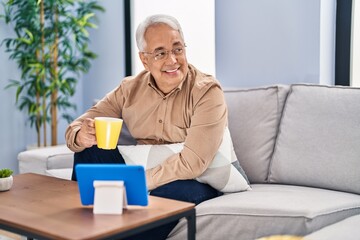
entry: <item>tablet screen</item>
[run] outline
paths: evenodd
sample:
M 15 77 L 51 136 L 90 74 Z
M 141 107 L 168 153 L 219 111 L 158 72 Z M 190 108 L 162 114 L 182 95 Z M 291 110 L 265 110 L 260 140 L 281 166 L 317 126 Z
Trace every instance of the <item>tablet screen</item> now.
M 148 196 L 146 182 L 145 171 L 143 166 L 137 165 L 113 164 L 77 164 L 75 168 L 76 168 L 76 173 L 80 195 L 82 205 L 93 205 L 94 201 L 94 188 L 93 184 L 94 180 L 108 180 L 113 181 L 119 180 L 124 181 L 124 185 L 126 189 L 127 204 L 130 205 L 148 206 Z

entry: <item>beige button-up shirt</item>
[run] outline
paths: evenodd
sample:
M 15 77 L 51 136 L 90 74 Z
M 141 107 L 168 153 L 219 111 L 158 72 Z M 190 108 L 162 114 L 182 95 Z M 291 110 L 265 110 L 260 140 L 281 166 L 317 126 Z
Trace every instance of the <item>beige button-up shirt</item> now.
M 213 159 L 221 143 L 224 131 L 227 124 L 227 109 L 222 89 L 216 79 L 201 72 L 189 64 L 189 71 L 183 82 L 176 88 L 168 94 L 164 94 L 157 88 L 154 79 L 146 70 L 135 76 L 125 78 L 120 85 L 109 93 L 94 106 L 69 125 L 66 131 L 66 138 L 67 146 L 76 153 L 85 149 L 75 144 L 75 137 L 80 128 L 82 121 L 86 118 L 94 118 L 98 116 L 119 117 L 123 119 L 133 137 L 137 140 L 138 144 L 164 144 L 184 142 L 184 147 L 181 152 L 170 157 L 160 165 L 146 171 L 146 179 L 149 190 L 175 180 L 196 178 L 204 172 Z

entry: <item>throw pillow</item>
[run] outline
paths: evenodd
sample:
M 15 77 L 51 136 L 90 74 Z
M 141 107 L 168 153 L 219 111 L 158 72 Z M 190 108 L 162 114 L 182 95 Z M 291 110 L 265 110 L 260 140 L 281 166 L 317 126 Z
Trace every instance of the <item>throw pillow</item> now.
M 220 147 L 212 162 L 204 173 L 196 178 L 197 181 L 208 184 L 219 191 L 226 193 L 229 192 L 236 192 L 250 190 L 247 177 L 240 165 L 235 154 L 230 133 L 228 128 L 226 128 L 221 146 Z M 152 168 L 160 164 L 173 154 L 179 153 L 183 149 L 184 143 L 174 143 L 176 144 L 154 145 L 131 145 L 127 146 L 119 145 L 118 148 L 126 163 L 130 165 L 142 165 L 146 169 Z

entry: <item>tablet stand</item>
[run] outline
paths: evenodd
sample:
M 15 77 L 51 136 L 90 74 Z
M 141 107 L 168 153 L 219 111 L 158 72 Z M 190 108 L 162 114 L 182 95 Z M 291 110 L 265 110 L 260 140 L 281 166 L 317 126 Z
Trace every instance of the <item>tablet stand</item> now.
M 126 189 L 123 181 L 112 181 L 94 180 L 93 183 L 94 189 L 95 187 L 94 199 L 93 214 L 122 214 L 123 210 L 127 205 Z

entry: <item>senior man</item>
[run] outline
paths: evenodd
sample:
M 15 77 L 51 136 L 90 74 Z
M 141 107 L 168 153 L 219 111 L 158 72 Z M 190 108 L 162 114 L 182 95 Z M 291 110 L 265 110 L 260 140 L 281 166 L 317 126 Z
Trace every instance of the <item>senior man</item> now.
M 136 139 L 138 144 L 155 144 L 184 143 L 184 147 L 180 153 L 171 156 L 161 164 L 151 169 L 146 170 L 146 182 L 151 195 L 191 202 L 197 204 L 222 194 L 210 186 L 194 180 L 205 171 L 213 159 L 219 148 L 227 122 L 227 109 L 222 89 L 218 81 L 210 75 L 203 73 L 187 62 L 185 41 L 181 27 L 176 19 L 167 15 L 152 15 L 145 19 L 138 27 L 136 33 L 136 40 L 139 51 L 139 56 L 145 69 L 137 75 L 125 78 L 121 83 L 94 106 L 69 125 L 66 131 L 66 139 L 67 145 L 74 153 L 74 164 L 72 180 L 76 180 L 75 165 L 81 163 L 125 163 L 118 150 L 104 150 L 97 148 L 94 123 L 94 117 L 102 116 L 122 118 L 132 136 Z M 137 239 L 165 239 L 177 222 L 137 237 Z

